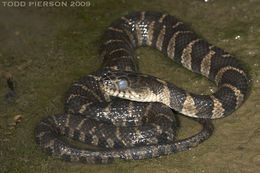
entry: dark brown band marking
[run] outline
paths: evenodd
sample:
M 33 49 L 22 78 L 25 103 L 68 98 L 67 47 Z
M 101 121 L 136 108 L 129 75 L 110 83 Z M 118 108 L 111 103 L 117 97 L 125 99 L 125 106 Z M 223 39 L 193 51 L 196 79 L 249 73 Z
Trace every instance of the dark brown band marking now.
M 224 73 L 229 70 L 233 70 L 238 72 L 244 76 L 246 76 L 245 72 L 240 69 L 230 66 L 225 66 L 227 67 L 224 67 L 220 69 L 215 77 L 215 81 L 217 85 L 218 85 L 218 84 L 220 81 Z

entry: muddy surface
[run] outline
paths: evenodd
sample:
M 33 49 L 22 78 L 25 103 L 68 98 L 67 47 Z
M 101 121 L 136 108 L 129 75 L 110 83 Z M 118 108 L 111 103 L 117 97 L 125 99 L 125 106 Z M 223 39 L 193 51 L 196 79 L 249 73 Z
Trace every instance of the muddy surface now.
M 260 66 L 260 9 L 259 0 L 181 0 L 165 0 L 145 1 L 135 0 L 130 1 L 124 0 L 119 1 L 113 0 L 94 0 L 84 7 L 6 7 L 0 2 L 0 122 L 0 172 L 105 172 L 133 172 L 137 173 L 150 172 L 212 172 L 244 172 L 260 172 Z M 98 69 L 101 63 L 98 57 L 99 47 L 102 35 L 110 23 L 117 18 L 130 12 L 140 10 L 153 10 L 167 12 L 179 18 L 205 39 L 236 56 L 245 67 L 250 77 L 250 93 L 245 103 L 236 111 L 228 117 L 213 121 L 216 130 L 210 139 L 194 149 L 176 154 L 142 161 L 120 161 L 107 165 L 86 165 L 78 163 L 71 163 L 62 161 L 49 156 L 42 152 L 36 144 L 34 138 L 34 127 L 46 116 L 64 112 L 64 100 L 66 92 L 73 83 L 81 77 Z M 140 71 L 162 78 L 195 93 L 210 93 L 215 89 L 213 84 L 206 79 L 190 72 L 172 62 L 157 51 L 150 48 L 139 48 L 137 52 L 139 63 Z M 181 126 L 178 138 L 184 138 L 199 131 L 201 127 L 196 123 L 180 115 Z

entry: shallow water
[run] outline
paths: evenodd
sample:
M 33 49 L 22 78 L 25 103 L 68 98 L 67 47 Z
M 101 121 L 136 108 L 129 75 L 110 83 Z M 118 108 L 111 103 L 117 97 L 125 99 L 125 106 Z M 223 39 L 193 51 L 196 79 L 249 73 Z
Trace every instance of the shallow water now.
M 99 0 L 98 2 L 90 0 L 90 7 L 82 7 L 68 8 L 64 7 L 50 8 L 45 7 L 41 8 L 32 7 L 18 8 L 11 8 L 0 6 L 0 76 L 0 172 L 137 172 L 222 172 L 260 172 L 260 166 L 260 98 L 260 48 L 260 9 L 259 0 L 192 0 L 157 0 L 153 1 Z M 194 149 L 176 154 L 142 161 L 120 161 L 107 165 L 88 165 L 64 162 L 46 155 L 37 146 L 34 139 L 34 128 L 42 118 L 57 113 L 62 113 L 65 94 L 71 84 L 84 75 L 97 70 L 102 62 L 98 58 L 98 51 L 102 35 L 110 23 L 117 18 L 130 12 L 140 10 L 153 10 L 166 12 L 178 17 L 205 39 L 236 56 L 245 67 L 250 77 L 251 84 L 250 93 L 245 103 L 236 111 L 228 117 L 213 121 L 216 130 L 211 138 Z M 165 57 L 159 52 L 150 48 L 139 48 L 137 52 L 139 63 L 140 71 L 162 78 L 188 90 L 198 93 L 211 93 L 215 86 L 202 76 L 194 74 L 175 64 Z M 200 125 L 179 115 L 181 122 L 179 138 L 184 138 L 200 130 Z M 12 83 L 16 92 L 16 98 L 11 91 Z M 12 79 L 8 88 L 7 81 L 8 77 Z

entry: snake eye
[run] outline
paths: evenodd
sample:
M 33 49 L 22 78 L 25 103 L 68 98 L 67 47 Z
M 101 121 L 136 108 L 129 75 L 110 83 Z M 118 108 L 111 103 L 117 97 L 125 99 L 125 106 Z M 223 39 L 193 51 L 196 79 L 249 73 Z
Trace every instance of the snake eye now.
M 118 81 L 117 84 L 118 88 L 121 90 L 123 90 L 127 88 L 128 84 L 129 83 L 125 80 L 120 80 L 122 81 Z

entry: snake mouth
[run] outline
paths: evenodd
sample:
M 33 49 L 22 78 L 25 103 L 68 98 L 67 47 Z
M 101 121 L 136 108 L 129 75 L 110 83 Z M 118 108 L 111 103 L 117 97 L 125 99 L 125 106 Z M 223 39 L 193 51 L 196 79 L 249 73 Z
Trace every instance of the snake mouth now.
M 139 101 L 139 100 L 142 96 L 143 95 L 134 92 L 124 91 L 119 90 L 115 90 L 108 88 L 106 88 L 105 91 L 108 95 L 121 98 L 130 100 Z

